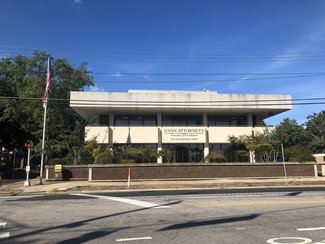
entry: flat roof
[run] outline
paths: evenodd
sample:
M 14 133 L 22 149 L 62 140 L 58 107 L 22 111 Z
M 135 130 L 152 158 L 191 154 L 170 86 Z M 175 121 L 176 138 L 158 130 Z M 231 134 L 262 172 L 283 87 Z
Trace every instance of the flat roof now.
M 214 91 L 175 91 L 171 90 L 167 91 L 147 90 L 131 90 L 127 92 L 86 92 L 74 91 L 70 92 L 70 106 L 84 118 L 89 119 L 99 114 L 107 114 L 111 112 L 135 114 L 144 113 L 154 113 L 159 112 L 166 113 L 199 114 L 203 113 L 216 114 L 244 114 L 251 113 L 259 116 L 264 119 L 272 116 L 292 109 L 292 97 L 288 95 L 249 94 L 221 94 Z

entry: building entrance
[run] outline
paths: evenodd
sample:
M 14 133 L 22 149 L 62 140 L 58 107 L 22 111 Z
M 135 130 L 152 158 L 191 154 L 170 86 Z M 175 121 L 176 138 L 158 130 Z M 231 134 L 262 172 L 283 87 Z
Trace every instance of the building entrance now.
M 164 144 L 163 146 L 163 150 L 173 151 L 173 157 L 171 161 L 173 162 L 180 163 L 195 162 L 199 162 L 203 159 L 204 151 L 204 145 L 202 144 Z
M 175 162 L 189 162 L 188 153 L 188 149 L 183 145 L 176 145 L 175 150 Z

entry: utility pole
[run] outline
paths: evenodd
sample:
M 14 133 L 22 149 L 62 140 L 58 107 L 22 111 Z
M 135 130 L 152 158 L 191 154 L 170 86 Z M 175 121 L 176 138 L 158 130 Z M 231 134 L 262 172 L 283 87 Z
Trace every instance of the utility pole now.
M 286 181 L 287 184 L 287 175 L 285 162 L 284 151 L 283 144 L 281 144 L 282 158 L 284 168 L 284 172 Z

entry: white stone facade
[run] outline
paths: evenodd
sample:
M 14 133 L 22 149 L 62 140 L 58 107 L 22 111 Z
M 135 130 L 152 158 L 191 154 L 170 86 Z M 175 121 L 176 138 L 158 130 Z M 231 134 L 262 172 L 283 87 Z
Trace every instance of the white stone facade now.
M 186 160 L 193 162 L 213 151 L 219 150 L 223 151 L 227 144 L 229 136 L 250 135 L 254 131 L 263 130 L 262 121 L 267 118 L 291 109 L 292 105 L 291 95 L 263 95 L 241 94 L 219 94 L 215 92 L 155 91 L 132 91 L 126 92 L 70 92 L 70 106 L 90 123 L 86 128 L 86 140 L 96 139 L 98 143 L 107 144 L 112 147 L 118 145 L 149 145 L 156 150 L 170 149 L 175 151 L 175 161 Z M 179 150 L 179 157 L 176 155 Z M 198 155 L 194 153 L 199 151 Z

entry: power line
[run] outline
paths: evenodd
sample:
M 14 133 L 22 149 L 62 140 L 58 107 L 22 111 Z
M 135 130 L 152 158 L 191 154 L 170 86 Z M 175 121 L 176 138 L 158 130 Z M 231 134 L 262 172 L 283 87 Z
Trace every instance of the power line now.
M 87 53 L 97 53 L 110 54 L 133 55 L 137 55 L 160 56 L 179 56 L 186 57 L 190 56 L 199 57 L 206 57 L 223 56 L 221 55 L 228 56 L 277 56 L 304 55 L 320 55 L 325 56 L 325 52 L 319 52 L 315 51 L 309 52 L 298 52 L 274 53 L 226 53 L 204 54 L 197 54 L 193 55 L 174 53 L 161 53 L 127 52 L 111 52 L 107 51 L 89 50 L 64 49 L 60 49 L 45 47 L 29 47 L 9 45 L 0 45 L 0 48 L 19 49 L 26 49 L 31 51 L 38 50 L 42 50 L 59 51 L 64 52 Z
M 148 75 L 149 76 L 233 76 L 245 76 L 272 75 L 321 75 L 325 75 L 325 72 L 277 72 L 257 73 L 154 73 L 134 72 L 100 72 L 94 71 L 96 72 L 91 72 L 91 74 L 103 74 L 116 76 L 125 75 L 144 76 Z
M 1 45 L 2 50 L 0 52 L 4 53 L 19 54 L 23 53 L 28 54 L 28 53 L 32 54 L 34 50 L 45 50 L 59 54 L 69 55 L 84 54 L 88 57 L 107 58 L 117 60 L 126 60 L 148 62 L 185 62 L 183 61 L 192 62 L 272 62 L 281 60 L 284 61 L 303 61 L 311 59 L 320 60 L 325 59 L 325 52 L 285 53 L 227 53 L 205 54 L 194 54 L 196 55 L 169 53 L 151 53 L 129 52 L 116 52 L 94 51 L 63 49 L 43 48 L 31 47 L 9 46 Z
M 131 84 L 138 83 L 144 83 L 148 84 L 153 83 L 151 84 L 160 83 L 188 83 L 207 82 L 220 82 L 231 81 L 235 81 L 235 79 L 218 79 L 204 80 L 199 79 L 195 80 L 159 80 L 153 80 L 151 81 L 147 80 L 137 81 L 117 80 L 97 80 L 93 82 L 96 83 L 127 83 Z M 240 81 L 242 81 L 251 80 L 249 81 L 262 80 L 281 79 L 303 78 L 309 77 L 324 76 L 325 74 L 323 75 L 298 75 L 294 76 L 274 77 L 270 77 L 250 78 L 245 78 Z

